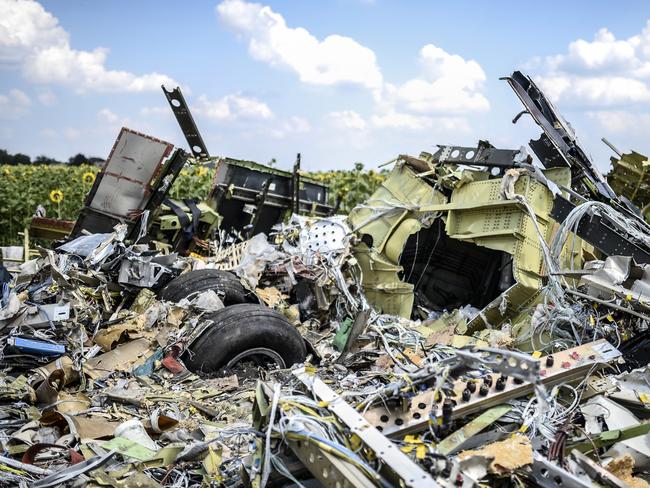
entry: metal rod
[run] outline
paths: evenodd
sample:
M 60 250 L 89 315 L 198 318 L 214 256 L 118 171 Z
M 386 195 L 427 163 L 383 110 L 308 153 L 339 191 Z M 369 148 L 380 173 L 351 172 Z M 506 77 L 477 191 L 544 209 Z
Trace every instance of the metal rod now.
M 11 467 L 33 474 L 38 475 L 50 475 L 54 473 L 53 471 L 28 464 L 6 457 L 0 455 L 0 463 L 4 464 Z
M 622 157 L 622 153 L 609 141 L 604 137 L 600 139 L 602 140 L 602 142 L 606 144 L 613 152 L 617 154 L 619 158 Z

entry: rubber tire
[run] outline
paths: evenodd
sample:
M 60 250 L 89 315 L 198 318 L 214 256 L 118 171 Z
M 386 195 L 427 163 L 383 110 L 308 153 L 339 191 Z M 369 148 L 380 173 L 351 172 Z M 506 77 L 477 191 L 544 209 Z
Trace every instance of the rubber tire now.
M 294 326 L 281 314 L 262 305 L 254 304 L 240 304 L 230 306 L 206 316 L 207 320 L 212 320 L 214 324 L 206 329 L 190 346 L 182 358 L 185 364 L 191 371 L 212 374 L 222 373 L 221 369 L 234 357 L 247 350 L 262 347 L 275 351 L 283 360 L 288 368 L 293 364 L 303 362 L 307 354 L 307 349 L 303 338 Z
M 211 269 L 203 269 L 188 272 L 170 281 L 159 293 L 159 299 L 172 302 L 178 302 L 194 293 L 210 290 L 216 291 L 222 299 L 225 305 L 228 305 L 251 302 L 257 302 L 255 295 L 247 291 L 241 283 L 236 275 L 226 271 Z

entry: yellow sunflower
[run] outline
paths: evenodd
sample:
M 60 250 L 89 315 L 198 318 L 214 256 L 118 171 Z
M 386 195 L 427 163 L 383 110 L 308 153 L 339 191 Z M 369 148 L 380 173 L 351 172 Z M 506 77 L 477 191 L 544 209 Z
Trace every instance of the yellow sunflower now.
M 84 184 L 88 184 L 89 185 L 93 184 L 96 178 L 95 174 L 93 172 L 87 171 L 89 172 L 85 172 L 82 176 L 82 180 Z
M 50 201 L 54 203 L 59 203 L 63 201 L 64 197 L 64 196 L 63 192 L 59 189 L 55 189 L 50 192 L 49 197 Z

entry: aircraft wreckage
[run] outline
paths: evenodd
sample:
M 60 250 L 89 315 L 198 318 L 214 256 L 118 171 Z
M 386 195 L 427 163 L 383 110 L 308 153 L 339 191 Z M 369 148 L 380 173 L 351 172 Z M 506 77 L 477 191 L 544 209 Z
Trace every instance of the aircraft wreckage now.
M 337 215 L 326 185 L 301 175 L 298 161 L 291 173 L 245 161 L 210 156 L 179 89 L 164 92 L 191 148 L 191 154 L 158 139 L 123 128 L 75 223 L 35 217 L 31 226 L 57 240 L 4 279 L 0 305 L 2 340 L 0 483 L 7 486 L 187 487 L 200 486 L 450 487 L 455 486 L 644 487 L 650 468 L 650 228 L 643 217 L 650 199 L 645 156 L 619 153 L 608 179 L 600 174 L 569 126 L 530 78 L 517 71 L 505 79 L 525 107 L 520 116 L 531 116 L 543 132 L 524 149 L 497 149 L 485 140 L 472 147 L 440 145 L 435 152 L 398 156 L 380 189 L 347 216 Z M 210 194 L 204 202 L 169 200 L 167 193 L 185 164 L 216 166 Z

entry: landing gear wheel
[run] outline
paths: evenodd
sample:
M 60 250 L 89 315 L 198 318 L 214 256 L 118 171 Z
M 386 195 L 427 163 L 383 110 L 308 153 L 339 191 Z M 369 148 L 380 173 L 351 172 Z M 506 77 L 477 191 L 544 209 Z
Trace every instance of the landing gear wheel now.
M 234 371 L 240 368 L 274 367 L 285 368 L 305 360 L 307 352 L 305 342 L 294 326 L 281 314 L 264 306 L 255 304 L 240 304 L 230 306 L 206 316 L 206 320 L 212 321 L 213 325 L 209 326 L 190 346 L 181 359 L 191 371 L 212 375 L 219 375 Z
M 213 269 L 205 269 L 191 271 L 180 276 L 170 281 L 159 293 L 159 298 L 166 301 L 177 302 L 185 298 L 191 299 L 195 296 L 204 291 L 213 290 L 221 297 L 225 305 L 229 305 L 243 303 L 253 303 L 257 302 L 255 295 L 245 289 L 237 276 L 232 273 L 225 271 Z

